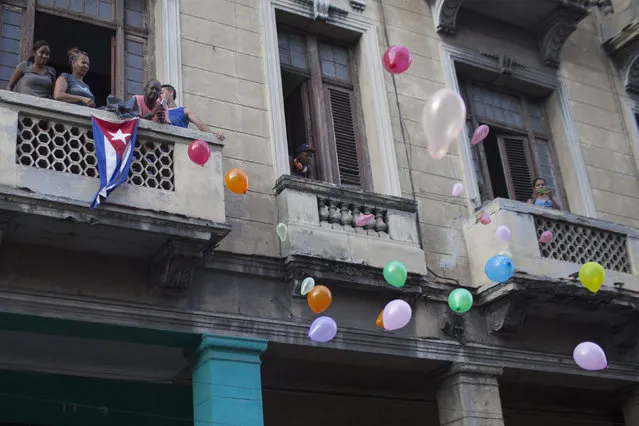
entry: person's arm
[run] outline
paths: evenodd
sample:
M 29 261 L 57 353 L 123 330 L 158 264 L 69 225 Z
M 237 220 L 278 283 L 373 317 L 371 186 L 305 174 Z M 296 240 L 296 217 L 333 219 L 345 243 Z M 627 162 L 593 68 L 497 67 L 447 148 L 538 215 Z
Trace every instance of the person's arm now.
M 533 199 L 528 199 L 527 203 L 530 204 L 534 204 L 534 203 Z
M 25 68 L 23 64 L 19 64 L 14 71 L 7 86 L 7 90 L 12 92 L 14 88 L 18 81 L 22 78 L 24 74 Z
M 224 135 L 219 132 L 215 132 L 196 116 L 193 111 L 189 108 L 185 108 L 184 110 L 187 120 L 192 123 L 195 124 L 198 129 L 203 132 L 211 133 L 215 134 L 218 139 L 222 141 L 225 139 Z
M 54 91 L 54 99 L 59 101 L 71 103 L 75 103 L 80 102 L 89 107 L 94 107 L 95 105 L 94 101 L 90 98 L 66 93 L 68 88 L 68 84 L 66 78 L 62 76 L 59 76 L 56 81 Z
M 557 197 L 553 196 L 551 198 L 552 203 L 552 207 L 553 209 L 562 210 L 562 206 L 561 203 Z

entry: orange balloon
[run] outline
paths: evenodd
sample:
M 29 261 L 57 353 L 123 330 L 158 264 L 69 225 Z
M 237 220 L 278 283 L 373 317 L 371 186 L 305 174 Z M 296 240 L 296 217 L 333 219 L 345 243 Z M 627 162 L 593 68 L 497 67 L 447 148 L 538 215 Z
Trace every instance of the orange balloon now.
M 230 191 L 239 194 L 246 194 L 248 191 L 249 181 L 248 176 L 244 170 L 237 168 L 231 168 L 226 174 L 224 178 L 225 184 Z
M 332 301 L 332 295 L 329 289 L 322 285 L 317 285 L 307 294 L 307 301 L 310 308 L 315 314 L 322 312 L 327 309 L 330 305 Z
M 383 318 L 383 312 L 385 311 L 381 310 L 376 320 L 376 325 L 381 328 L 384 329 Z

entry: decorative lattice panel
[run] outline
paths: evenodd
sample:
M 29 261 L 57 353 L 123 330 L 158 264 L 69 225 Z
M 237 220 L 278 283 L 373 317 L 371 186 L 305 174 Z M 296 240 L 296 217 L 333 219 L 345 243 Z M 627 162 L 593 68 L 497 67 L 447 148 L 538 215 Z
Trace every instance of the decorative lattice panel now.
M 627 273 L 631 273 L 626 242 L 627 238 L 625 235 L 589 227 L 580 226 L 535 215 L 535 225 L 538 238 L 545 231 L 551 231 L 554 239 L 549 243 L 539 243 L 540 250 L 543 257 L 581 264 L 592 261 L 600 263 L 605 269 Z
M 90 128 L 56 122 L 25 116 L 21 116 L 19 120 L 17 140 L 16 162 L 22 165 L 91 177 L 99 177 L 92 132 Z M 149 188 L 171 191 L 175 191 L 173 164 L 173 145 L 164 143 L 152 142 L 138 136 L 127 183 Z

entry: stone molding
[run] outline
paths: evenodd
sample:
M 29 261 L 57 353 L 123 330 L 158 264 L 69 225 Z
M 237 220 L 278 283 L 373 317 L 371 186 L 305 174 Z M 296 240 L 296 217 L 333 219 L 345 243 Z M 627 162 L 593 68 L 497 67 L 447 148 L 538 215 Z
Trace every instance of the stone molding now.
M 588 15 L 588 0 L 569 0 L 567 1 L 557 1 L 557 8 L 551 15 L 538 25 L 535 31 L 539 39 L 539 45 L 542 62 L 549 67 L 559 68 L 561 51 L 568 38 L 576 29 L 578 23 Z M 437 0 L 435 5 L 434 18 L 437 32 L 454 35 L 456 31 L 456 18 L 464 0 Z
M 18 314 L 119 325 L 130 327 L 132 323 L 137 327 L 185 333 L 214 334 L 220 336 L 234 336 L 257 337 L 280 343 L 308 345 L 308 323 L 283 321 L 247 317 L 239 315 L 200 312 L 130 303 L 117 303 L 113 301 L 93 298 L 53 295 L 42 292 L 22 292 L 0 289 L 0 303 L 3 307 L 4 312 Z M 403 336 L 383 332 L 342 327 L 332 343 L 333 348 L 416 358 L 424 358 L 462 363 L 480 364 L 496 368 L 513 368 L 570 375 L 595 377 L 632 382 L 639 370 L 635 364 L 623 363 L 611 363 L 605 372 L 590 372 L 582 370 L 573 363 L 571 356 L 544 353 L 498 346 L 478 345 L 470 343 L 463 346 L 456 342 L 417 337 Z
M 180 0 L 160 0 L 156 2 L 155 19 L 156 43 L 156 57 L 159 59 L 158 64 L 159 69 L 157 74 L 159 79 L 163 84 L 168 83 L 175 87 L 176 91 L 176 99 L 183 100 L 182 79 L 182 64 L 181 41 L 180 14 Z
M 211 359 L 237 361 L 248 363 L 261 364 L 260 355 L 267 349 L 268 341 L 263 339 L 242 337 L 229 337 L 221 336 L 203 335 L 201 340 L 195 352 L 197 356 L 197 363 L 205 362 Z

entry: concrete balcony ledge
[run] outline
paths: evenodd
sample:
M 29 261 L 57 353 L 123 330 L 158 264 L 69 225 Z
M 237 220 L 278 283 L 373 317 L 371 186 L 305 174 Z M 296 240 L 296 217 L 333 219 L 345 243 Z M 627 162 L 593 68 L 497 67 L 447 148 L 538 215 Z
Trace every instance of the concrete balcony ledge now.
M 61 249 L 102 252 L 122 256 L 150 259 L 157 276 L 163 268 L 165 276 L 156 280 L 182 288 L 188 275 L 169 271 L 177 265 L 171 260 L 180 256 L 197 261 L 230 231 L 225 215 L 222 162 L 222 144 L 212 135 L 140 119 L 135 149 L 128 182 L 120 186 L 96 209 L 90 210 L 89 205 L 99 188 L 99 178 L 90 118 L 92 114 L 102 118 L 116 120 L 117 116 L 108 112 L 0 90 L 0 211 L 3 242 L 54 245 Z M 204 168 L 193 164 L 187 156 L 188 145 L 195 139 L 208 141 L 212 154 Z M 72 235 L 74 238 L 50 238 L 50 233 Z
M 484 273 L 485 262 L 491 257 L 506 249 L 512 254 L 513 262 L 517 271 L 532 276 L 545 276 L 556 279 L 563 279 L 578 271 L 582 264 L 591 261 L 599 262 L 606 270 L 606 281 L 603 288 L 613 288 L 613 283 L 622 283 L 625 290 L 639 293 L 639 278 L 636 273 L 639 263 L 639 233 L 636 229 L 606 221 L 584 217 L 566 212 L 541 208 L 507 199 L 497 199 L 483 206 L 481 211 L 489 213 L 493 219 L 490 225 L 482 225 L 473 215 L 464 222 L 464 231 L 474 286 L 480 287 L 492 283 Z M 512 238 L 507 243 L 500 240 L 495 236 L 495 229 L 501 225 L 509 226 Z M 553 241 L 547 244 L 541 244 L 538 240 L 541 233 L 546 230 L 553 232 L 554 236 Z
M 485 212 L 491 214 L 492 222 L 488 225 L 481 224 L 475 216 L 466 219 L 463 227 L 471 270 L 472 282 L 477 288 L 477 306 L 482 306 L 486 314 L 487 327 L 491 333 L 505 337 L 517 333 L 527 316 L 567 320 L 610 328 L 611 344 L 620 350 L 634 347 L 639 327 L 637 314 L 639 310 L 639 278 L 637 274 L 639 247 L 639 231 L 626 226 L 556 210 L 546 209 L 507 199 L 497 199 L 484 205 L 477 213 Z M 516 273 L 508 283 L 492 283 L 484 273 L 485 262 L 491 257 L 507 249 L 511 254 Z M 578 272 L 582 264 L 590 261 L 596 261 L 606 268 L 606 281 L 597 294 L 593 294 L 570 275 Z M 508 226 L 512 236 L 509 242 L 503 242 L 494 233 L 500 225 Z M 554 239 L 548 244 L 539 244 L 539 237 L 546 229 L 554 233 Z
M 285 258 L 293 276 L 298 269 L 303 276 L 303 270 L 314 269 L 319 275 L 331 272 L 335 280 L 340 280 L 337 275 L 350 276 L 349 280 L 382 287 L 391 287 L 384 283 L 380 269 L 390 260 L 399 260 L 405 265 L 410 275 L 405 290 L 420 288 L 426 271 L 425 255 L 420 247 L 416 219 L 417 204 L 414 200 L 388 196 L 290 176 L 281 176 L 275 186 L 279 209 L 279 222 L 288 225 L 288 239 L 281 244 L 281 256 Z M 375 218 L 364 227 L 355 227 L 355 221 L 360 214 L 373 214 Z

